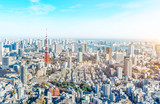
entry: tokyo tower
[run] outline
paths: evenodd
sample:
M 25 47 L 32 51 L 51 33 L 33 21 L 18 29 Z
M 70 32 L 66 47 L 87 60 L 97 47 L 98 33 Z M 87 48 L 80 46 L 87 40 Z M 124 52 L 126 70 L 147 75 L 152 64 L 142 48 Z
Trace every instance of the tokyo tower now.
M 50 61 L 48 49 L 48 42 L 47 33 L 46 36 L 46 41 L 45 39 L 46 43 L 45 52 L 44 59 L 44 61 L 47 65 Z

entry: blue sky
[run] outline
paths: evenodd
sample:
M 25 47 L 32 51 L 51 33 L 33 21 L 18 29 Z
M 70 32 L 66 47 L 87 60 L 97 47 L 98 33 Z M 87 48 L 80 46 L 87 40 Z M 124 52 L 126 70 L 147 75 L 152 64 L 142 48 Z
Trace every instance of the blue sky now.
M 46 28 L 48 29 L 48 33 L 49 37 L 54 38 L 108 38 L 139 39 L 155 39 L 160 38 L 159 34 L 160 34 L 159 28 L 160 26 L 160 0 L 0 0 L 0 34 L 2 38 L 6 37 L 9 38 L 26 38 L 31 37 L 35 38 L 40 37 L 38 38 L 43 38 L 46 32 Z

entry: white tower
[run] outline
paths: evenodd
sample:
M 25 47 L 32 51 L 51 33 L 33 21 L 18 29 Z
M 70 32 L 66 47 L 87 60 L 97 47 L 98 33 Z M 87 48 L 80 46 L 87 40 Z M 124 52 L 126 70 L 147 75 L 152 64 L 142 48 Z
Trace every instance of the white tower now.
M 152 53 L 152 57 L 156 57 L 155 45 L 153 43 Z
M 134 57 L 134 46 L 132 42 L 129 46 L 128 50 L 128 54 L 130 57 Z
M 78 62 L 82 62 L 83 60 L 83 56 L 82 52 L 79 52 L 78 55 Z
M 3 42 L 0 42 L 0 64 L 2 64 L 3 51 Z
M 97 50 L 96 57 L 96 64 L 100 63 L 99 62 L 99 52 Z

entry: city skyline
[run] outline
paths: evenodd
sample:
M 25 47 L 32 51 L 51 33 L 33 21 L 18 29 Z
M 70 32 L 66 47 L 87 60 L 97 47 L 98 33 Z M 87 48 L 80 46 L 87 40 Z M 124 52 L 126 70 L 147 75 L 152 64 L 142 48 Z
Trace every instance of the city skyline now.
M 160 37 L 158 36 L 160 33 L 158 28 L 160 23 L 160 6 L 159 8 L 160 1 L 156 0 L 136 0 L 132 1 L 128 0 L 125 1 L 121 0 L 115 1 L 117 0 L 107 1 L 102 0 L 100 1 L 95 0 L 89 1 L 90 0 L 83 1 L 77 0 L 75 1 L 71 0 L 67 1 L 63 0 L 59 1 L 47 0 L 48 1 L 40 0 L 16 0 L 12 1 L 6 0 L 0 0 L 0 32 L 1 38 L 14 38 L 12 39 L 21 38 L 35 38 L 40 37 L 38 38 L 43 38 L 47 27 L 48 31 L 47 33 L 49 38 L 78 38 L 109 39 L 154 39 L 159 40 Z

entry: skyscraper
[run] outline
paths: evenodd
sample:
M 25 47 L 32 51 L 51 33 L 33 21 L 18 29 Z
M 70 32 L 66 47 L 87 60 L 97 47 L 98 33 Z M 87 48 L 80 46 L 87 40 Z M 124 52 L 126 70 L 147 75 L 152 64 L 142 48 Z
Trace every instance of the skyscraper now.
M 3 51 L 3 42 L 0 42 L 0 64 L 2 64 Z
M 96 57 L 96 64 L 100 63 L 99 62 L 99 52 L 97 50 Z
M 152 57 L 156 57 L 156 54 L 155 45 L 151 46 L 153 47 L 152 50 Z
M 22 87 L 18 88 L 18 90 L 17 94 L 18 92 L 17 96 L 18 94 L 18 99 L 21 99 L 24 95 L 24 89 L 25 88 Z
M 109 60 L 112 60 L 112 47 L 106 47 L 106 51 L 108 55 L 109 53 Z
M 87 44 L 84 44 L 84 52 L 87 52 Z
M 110 98 L 110 93 L 111 91 L 110 84 L 104 84 L 102 85 L 103 95 L 105 97 Z
M 21 66 L 20 77 L 23 84 L 27 84 L 27 66 L 23 65 Z
M 18 51 L 18 43 L 16 41 L 13 45 L 12 43 L 12 50 L 16 51 L 17 53 Z
M 4 70 L 9 69 L 10 62 L 10 58 L 8 57 L 3 57 L 2 60 L 2 69 Z
M 160 44 L 156 44 L 155 47 L 156 53 L 159 58 L 160 56 Z
M 68 67 L 71 68 L 72 68 L 72 57 L 69 57 Z
M 132 61 L 130 57 L 129 56 L 125 56 L 127 57 L 124 57 L 124 74 L 127 78 L 128 77 L 132 78 Z
M 133 57 L 134 57 L 134 47 L 133 43 L 131 43 L 128 48 L 128 56 Z
M 123 68 L 119 67 L 117 69 L 117 77 L 120 79 L 122 79 L 122 69 Z
M 19 48 L 18 52 L 18 56 L 21 57 L 23 56 L 23 49 L 21 48 Z
M 72 44 L 71 47 L 71 51 L 74 52 L 74 44 Z
M 54 52 L 57 53 L 61 53 L 62 51 L 62 44 L 60 44 L 56 43 L 54 48 Z
M 83 44 L 82 47 L 82 53 L 86 53 L 87 51 L 87 44 Z
M 82 52 L 78 52 L 78 62 L 82 62 L 83 60 L 83 56 Z
M 99 94 L 99 86 L 100 85 L 96 84 L 96 94 Z
M 116 62 L 122 62 L 124 58 L 124 57 L 123 53 L 117 52 L 114 54 L 114 58 Z

